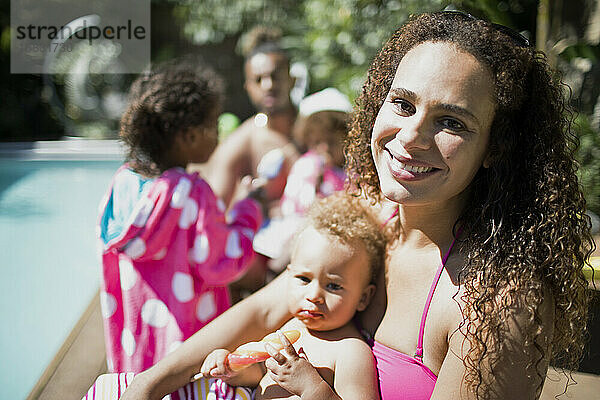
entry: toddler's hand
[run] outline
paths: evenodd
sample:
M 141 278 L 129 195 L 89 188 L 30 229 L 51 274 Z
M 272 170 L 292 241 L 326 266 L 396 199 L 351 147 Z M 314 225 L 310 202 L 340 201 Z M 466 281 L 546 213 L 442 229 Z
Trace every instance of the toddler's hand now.
M 272 346 L 267 343 L 265 345 L 265 350 L 272 356 L 265 363 L 269 375 L 277 384 L 293 394 L 300 396 L 305 392 L 310 392 L 324 381 L 315 368 L 308 361 L 305 354 L 299 355 L 286 337 L 279 331 L 279 336 L 280 340 L 285 346 L 281 352 L 276 351 Z
M 223 379 L 227 379 L 233 377 L 236 373 L 230 369 L 227 361 L 227 357 L 230 352 L 224 349 L 217 349 L 210 353 L 205 359 L 200 371 L 204 377 L 214 377 Z

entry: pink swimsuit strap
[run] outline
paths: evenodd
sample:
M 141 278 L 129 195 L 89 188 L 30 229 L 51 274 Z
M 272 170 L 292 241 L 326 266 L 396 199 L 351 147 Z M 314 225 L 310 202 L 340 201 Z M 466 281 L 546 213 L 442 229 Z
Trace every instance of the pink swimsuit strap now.
M 382 228 L 386 226 L 392 218 L 393 219 L 398 213 L 398 207 L 396 207 L 392 215 L 391 215 L 383 222 L 381 226 Z
M 420 325 L 418 340 L 415 355 L 414 357 L 418 359 L 422 362 L 423 358 L 423 341 L 425 325 L 429 308 L 436 288 L 447 261 L 449 257 L 456 240 L 456 238 L 454 238 L 449 248 L 443 257 L 442 262 L 437 271 L 429 291 L 428 295 L 422 315 Z

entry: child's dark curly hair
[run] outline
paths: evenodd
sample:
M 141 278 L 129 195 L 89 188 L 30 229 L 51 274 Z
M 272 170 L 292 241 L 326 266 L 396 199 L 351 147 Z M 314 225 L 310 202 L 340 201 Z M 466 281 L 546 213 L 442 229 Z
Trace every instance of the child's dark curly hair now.
M 383 267 L 386 244 L 386 237 L 383 233 L 379 224 L 375 218 L 363 205 L 360 199 L 344 192 L 339 192 L 315 202 L 308 211 L 306 224 L 331 235 L 347 243 L 356 240 L 364 245 L 369 258 L 369 265 L 371 276 L 371 283 L 375 282 L 376 276 Z
M 481 168 L 471 185 L 471 199 L 456 225 L 461 227 L 460 247 L 467 260 L 461 282 L 464 288 L 465 320 L 461 329 L 470 345 L 464 361 L 467 371 L 465 379 L 478 398 L 488 398 L 493 375 L 482 373 L 480 365 L 489 365 L 492 371 L 505 344 L 502 340 L 507 329 L 507 320 L 516 304 L 524 304 L 529 321 L 525 340 L 539 352 L 531 357 L 529 367 L 535 367 L 552 358 L 562 366 L 574 369 L 582 354 L 586 327 L 588 298 L 582 270 L 594 246 L 591 238 L 589 220 L 584 214 L 585 202 L 576 174 L 574 155 L 578 142 L 571 130 L 572 115 L 567 106 L 561 84 L 549 67 L 544 55 L 527 46 L 523 46 L 488 22 L 448 13 L 434 13 L 413 17 L 390 38 L 370 67 L 353 119 L 346 154 L 350 179 L 355 187 L 372 198 L 381 199 L 379 182 L 370 150 L 371 135 L 374 122 L 388 92 L 401 59 L 411 49 L 423 42 L 448 42 L 471 54 L 490 68 L 495 84 L 496 111 L 490 134 L 490 168 Z M 551 343 L 541 343 L 542 322 L 539 309 L 546 295 L 551 294 L 554 317 L 554 332 Z M 544 383 L 538 368 L 538 394 Z
M 180 60 L 159 65 L 150 72 L 139 77 L 131 86 L 129 104 L 121 119 L 120 136 L 128 149 L 128 159 L 132 168 L 138 172 L 150 176 L 154 176 L 173 166 L 168 154 L 174 142 L 176 135 L 184 133 L 191 128 L 201 127 L 212 128 L 208 125 L 215 124 L 221 108 L 223 85 L 221 78 L 211 69 L 191 60 Z M 204 129 L 206 133 L 213 132 L 213 129 Z

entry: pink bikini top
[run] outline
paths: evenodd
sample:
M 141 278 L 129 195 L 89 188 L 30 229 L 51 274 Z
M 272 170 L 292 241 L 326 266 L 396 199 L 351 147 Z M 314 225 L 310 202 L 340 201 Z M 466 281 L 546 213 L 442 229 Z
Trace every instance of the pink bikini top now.
M 430 399 L 436 382 L 437 377 L 423 362 L 423 340 L 426 318 L 436 287 L 455 242 L 453 240 L 438 269 L 431 285 L 421 318 L 418 340 L 415 355 L 409 356 L 399 351 L 386 346 L 376 341 L 372 340 L 372 351 L 376 360 L 379 380 L 379 387 L 382 400 L 421 400 Z

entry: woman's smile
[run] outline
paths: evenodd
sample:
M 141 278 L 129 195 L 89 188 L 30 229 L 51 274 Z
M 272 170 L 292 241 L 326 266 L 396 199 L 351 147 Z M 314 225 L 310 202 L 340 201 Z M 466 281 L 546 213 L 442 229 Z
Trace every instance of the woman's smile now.
M 414 181 L 425 179 L 440 171 L 440 169 L 436 168 L 425 162 L 408 159 L 397 155 L 386 146 L 386 152 L 388 156 L 388 160 L 387 161 L 390 172 L 397 180 Z

